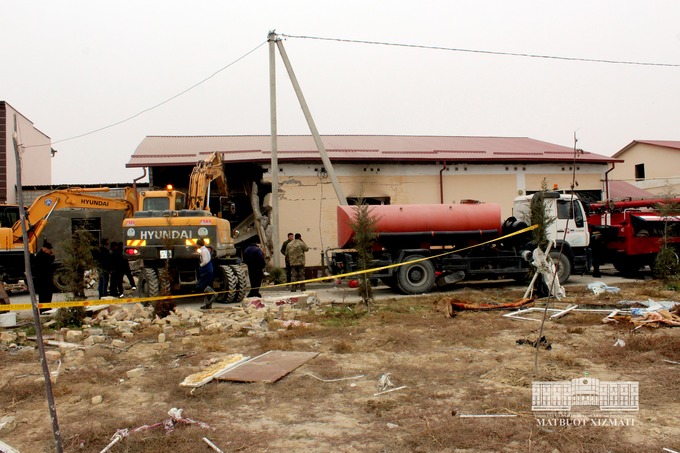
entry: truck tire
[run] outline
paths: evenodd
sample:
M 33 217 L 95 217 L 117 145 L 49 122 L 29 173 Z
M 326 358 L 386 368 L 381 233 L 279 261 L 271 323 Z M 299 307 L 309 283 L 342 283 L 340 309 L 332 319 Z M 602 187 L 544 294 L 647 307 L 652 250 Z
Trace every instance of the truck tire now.
M 557 271 L 557 276 L 559 280 L 560 284 L 566 283 L 569 279 L 571 274 L 571 264 L 569 259 L 564 253 L 560 254 L 559 250 L 554 250 L 549 253 L 552 260 L 556 267 Z
M 630 278 L 634 277 L 638 275 L 642 267 L 643 267 L 637 259 L 629 256 L 617 256 L 614 260 L 613 264 L 615 269 L 621 273 L 625 277 Z
M 399 267 L 397 271 L 397 285 L 399 290 L 405 294 L 420 294 L 429 292 L 435 284 L 435 270 L 431 261 L 427 260 L 411 264 L 405 264 Z M 419 255 L 410 255 L 403 260 L 402 263 L 421 259 L 426 257 Z
M 239 279 L 234 266 L 226 265 L 217 265 L 218 273 L 216 280 L 217 285 L 215 285 L 218 292 L 222 293 L 218 298 L 218 302 L 229 304 L 239 302 L 239 298 L 242 290 L 239 287 Z
M 53 275 L 53 285 L 57 292 L 63 293 L 69 291 L 69 280 L 66 272 L 66 268 L 62 266 L 58 266 Z
M 236 297 L 234 301 L 236 303 L 242 302 L 250 288 L 249 280 L 247 270 L 247 266 L 243 265 L 232 265 L 231 267 L 235 276 L 236 276 L 238 284 L 238 290 L 236 293 Z
M 138 277 L 137 292 L 137 297 L 154 297 L 160 295 L 160 283 L 156 269 L 152 268 L 142 268 Z

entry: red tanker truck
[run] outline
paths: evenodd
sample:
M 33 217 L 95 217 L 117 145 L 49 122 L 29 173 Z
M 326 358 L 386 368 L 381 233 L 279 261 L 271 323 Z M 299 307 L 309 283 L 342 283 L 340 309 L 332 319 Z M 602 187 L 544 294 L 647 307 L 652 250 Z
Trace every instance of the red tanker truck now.
M 663 204 L 680 204 L 680 198 L 661 198 L 657 199 L 633 200 L 589 204 L 588 224 L 596 239 L 592 242 L 594 259 L 601 264 L 612 263 L 617 270 L 627 276 L 633 276 L 645 266 L 653 268 L 656 257 L 663 243 L 664 230 L 667 232 L 667 243 L 676 249 L 676 254 L 680 248 L 680 216 L 662 215 L 660 208 Z
M 431 259 L 371 272 L 371 278 L 377 278 L 395 290 L 407 294 L 426 293 L 436 286 L 443 286 L 466 280 L 513 278 L 522 281 L 530 270 L 531 253 L 534 249 L 531 231 L 486 244 L 481 244 L 527 227 L 533 195 L 515 198 L 513 216 L 503 221 L 500 204 L 469 201 L 458 204 L 392 205 L 370 206 L 370 215 L 375 218 L 377 235 L 370 267 L 374 268 L 413 261 L 427 257 Z M 554 192 L 546 192 L 544 198 L 544 207 L 548 215 L 556 220 L 548 227 L 548 237 L 557 241 L 550 254 L 557 264 L 560 282 L 566 282 L 572 273 L 587 272 L 589 264 L 589 233 L 581 202 L 571 196 Z M 356 206 L 337 206 L 337 221 L 339 248 L 332 251 L 328 263 L 334 275 L 358 270 L 357 253 L 352 249 L 354 233 L 350 224 L 356 217 Z M 455 250 L 460 252 L 437 256 Z

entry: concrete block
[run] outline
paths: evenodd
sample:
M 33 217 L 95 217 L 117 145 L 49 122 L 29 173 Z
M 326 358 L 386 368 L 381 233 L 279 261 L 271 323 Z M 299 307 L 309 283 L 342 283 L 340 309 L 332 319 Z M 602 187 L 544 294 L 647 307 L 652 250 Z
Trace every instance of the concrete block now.
M 92 338 L 95 344 L 105 343 L 107 340 L 106 336 L 102 335 L 94 335 L 88 338 Z
M 174 327 L 171 325 L 167 325 L 163 327 L 163 333 L 168 337 L 170 337 L 174 335 Z
M 46 360 L 53 362 L 58 360 L 62 357 L 61 352 L 53 350 L 47 350 L 49 351 L 45 351 Z
M 16 341 L 18 335 L 14 332 L 2 332 L 0 335 L 0 342 L 6 343 L 10 343 Z
M 162 343 L 166 342 L 166 334 L 164 333 L 160 333 L 157 338 L 158 339 L 158 343 Z
M 126 339 L 130 339 L 134 337 L 134 334 L 131 332 L 123 332 L 122 335 L 123 338 Z
M 115 339 L 111 341 L 111 346 L 119 348 L 125 348 L 126 344 L 125 341 L 117 339 Z
M 8 432 L 13 430 L 16 426 L 16 418 L 13 416 L 4 416 L 0 417 L 0 432 Z
M 103 329 L 99 328 L 90 328 L 84 330 L 84 333 L 90 336 L 97 335 L 103 335 Z
M 186 334 L 189 335 L 200 335 L 200 327 L 194 327 L 196 328 L 191 328 L 186 330 Z
M 145 372 L 144 368 L 139 367 L 141 368 L 136 368 L 128 371 L 126 372 L 126 376 L 130 379 L 136 378 L 142 376 Z
M 89 337 L 85 339 L 83 343 L 86 346 L 92 346 L 95 344 L 94 337 Z

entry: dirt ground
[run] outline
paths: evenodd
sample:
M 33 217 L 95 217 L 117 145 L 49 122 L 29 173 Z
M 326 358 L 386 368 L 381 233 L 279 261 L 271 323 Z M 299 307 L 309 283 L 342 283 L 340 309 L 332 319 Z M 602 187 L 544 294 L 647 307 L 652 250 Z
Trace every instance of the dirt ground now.
M 176 326 L 167 349 L 156 348 L 158 328 L 137 328 L 125 347 L 115 348 L 103 343 L 85 347 L 82 354 L 65 354 L 57 382 L 53 388 L 65 452 L 98 452 L 108 445 L 116 430 L 154 424 L 168 419 L 168 409 L 181 407 L 184 416 L 209 426 L 177 424 L 169 434 L 161 427 L 132 433 L 109 450 L 115 452 L 207 452 L 212 451 L 201 438 L 206 437 L 223 451 L 327 451 L 616 452 L 680 450 L 680 365 L 670 362 L 680 362 L 680 328 L 643 328 L 631 333 L 631 324 L 603 324 L 604 313 L 572 312 L 557 320 L 546 322 L 544 333 L 552 349 L 539 348 L 537 373 L 534 368 L 536 349 L 516 340 L 537 339 L 540 323 L 502 318 L 503 311 L 465 311 L 452 318 L 446 317 L 443 298 L 452 297 L 473 302 L 509 302 L 521 298 L 523 290 L 500 286 L 459 288 L 454 293 L 380 299 L 369 315 L 353 306 L 333 305 L 301 317 L 311 325 L 279 328 L 277 334 L 259 338 L 236 330 L 208 333 L 204 328 L 216 314 L 205 314 L 201 334 L 186 342 L 188 326 Z M 585 375 L 604 381 L 639 381 L 639 410 L 632 426 L 539 426 L 531 410 L 532 381 L 570 380 Z M 28 341 L 19 341 L 17 347 L 1 346 L 0 415 L 15 417 L 13 424 L 0 430 L 0 439 L 22 452 L 49 452 L 55 450 L 37 349 Z M 209 361 L 234 353 L 254 356 L 272 350 L 313 351 L 319 355 L 274 384 L 211 382 L 196 390 L 178 385 L 188 375 L 203 370 Z M 619 284 L 621 293 L 595 295 L 585 288 L 570 288 L 561 303 L 613 307 L 621 300 L 678 300 L 678 293 L 664 290 L 658 281 Z M 407 387 L 377 396 L 380 376 L 388 373 L 394 388 Z M 103 328 L 107 339 L 121 339 L 119 331 Z M 128 378 L 127 371 L 143 366 L 144 375 Z M 467 418 L 472 414 L 515 415 L 511 417 Z M 327 380 L 364 375 L 356 379 L 324 382 L 310 375 Z M 619 338 L 626 342 L 624 347 L 613 346 Z

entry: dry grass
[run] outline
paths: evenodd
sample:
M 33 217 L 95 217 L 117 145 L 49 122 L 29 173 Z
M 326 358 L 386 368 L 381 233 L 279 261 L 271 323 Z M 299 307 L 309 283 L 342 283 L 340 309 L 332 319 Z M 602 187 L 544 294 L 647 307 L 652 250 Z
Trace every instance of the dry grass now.
M 538 322 L 504 319 L 499 312 L 461 312 L 454 318 L 445 318 L 438 296 L 432 295 L 394 299 L 378 303 L 371 313 L 335 307 L 323 315 L 307 315 L 304 320 L 313 323 L 313 327 L 293 327 L 278 331 L 278 338 L 263 338 L 225 333 L 198 336 L 183 345 L 180 331 L 169 349 L 158 351 L 154 346 L 158 331 L 135 332 L 135 344 L 125 351 L 98 346 L 89 348 L 82 359 L 66 361 L 54 389 L 66 451 L 101 451 L 118 428 L 131 428 L 164 420 L 170 407 L 181 407 L 188 418 L 209 423 L 211 430 L 179 425 L 168 435 L 162 428 L 131 435 L 112 449 L 116 452 L 168 451 L 179 452 L 209 451 L 200 438 L 205 435 L 225 451 L 478 451 L 538 452 L 549 451 L 589 452 L 594 451 L 630 452 L 658 450 L 680 436 L 677 426 L 663 420 L 675 418 L 674 398 L 680 391 L 679 366 L 665 363 L 663 359 L 680 361 L 680 329 L 643 329 L 630 334 L 631 326 L 602 324 L 600 314 L 571 313 L 557 321 L 547 321 L 544 334 L 553 345 L 551 351 L 539 350 L 539 373 L 533 374 L 535 348 L 515 344 L 518 338 L 537 338 Z M 530 411 L 531 383 L 535 380 L 564 380 L 580 376 L 585 371 L 603 378 L 640 381 L 641 420 L 648 423 L 628 429 L 538 427 Z M 35 426 L 47 427 L 43 385 L 35 382 L 41 375 L 36 352 L 11 353 L 0 351 L 4 374 L 0 377 L 0 408 L 27 421 L 2 438 L 23 451 L 50 451 L 53 447 L 50 436 L 36 436 Z M 207 360 L 236 352 L 252 356 L 273 350 L 320 351 L 320 355 L 274 384 L 214 382 L 193 390 L 178 385 L 186 376 L 201 369 Z M 638 286 L 623 287 L 620 295 L 596 296 L 579 287 L 563 302 L 607 306 L 621 299 L 644 300 L 665 290 Z M 515 301 L 522 292 L 491 286 L 456 292 L 457 298 L 472 302 Z M 389 372 L 394 385 L 407 388 L 375 397 L 379 375 Z M 517 418 L 491 419 L 461 419 L 459 414 L 509 414 L 518 414 Z M 146 369 L 144 376 L 128 379 L 126 371 L 140 366 Z M 323 382 L 306 374 L 325 379 L 365 376 L 354 380 Z M 91 397 L 102 394 L 105 402 L 93 406 Z M 618 337 L 627 342 L 624 348 L 612 346 Z

